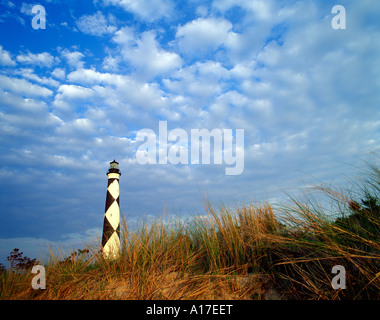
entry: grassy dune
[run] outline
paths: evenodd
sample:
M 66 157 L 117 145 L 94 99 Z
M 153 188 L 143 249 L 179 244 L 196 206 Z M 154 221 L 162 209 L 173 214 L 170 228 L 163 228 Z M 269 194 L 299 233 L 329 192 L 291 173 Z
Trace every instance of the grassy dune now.
M 207 202 L 205 206 L 208 215 L 195 217 L 187 222 L 179 221 L 165 222 L 159 219 L 149 224 L 141 224 L 137 229 L 131 230 L 123 223 L 121 234 L 122 245 L 120 257 L 112 261 L 103 259 L 99 251 L 100 245 L 93 245 L 66 258 L 52 256 L 46 266 L 46 289 L 34 290 L 31 286 L 32 277 L 36 276 L 29 271 L 4 271 L 0 273 L 0 299 L 285 299 L 380 299 L 380 169 L 373 165 L 360 183 L 345 191 L 323 186 L 314 187 L 305 197 L 296 199 L 289 196 L 288 204 L 274 205 L 267 203 L 254 203 L 233 209 L 222 206 L 216 207 Z M 331 268 L 336 265 L 344 266 L 346 273 L 346 288 L 335 290 L 331 284 L 334 275 Z

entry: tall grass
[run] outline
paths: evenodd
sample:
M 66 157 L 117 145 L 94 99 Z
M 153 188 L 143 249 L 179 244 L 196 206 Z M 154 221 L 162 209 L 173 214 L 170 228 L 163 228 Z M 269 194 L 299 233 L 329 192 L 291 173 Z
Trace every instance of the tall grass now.
M 380 171 L 377 166 L 373 166 L 363 182 L 355 191 L 343 191 L 324 186 L 313 187 L 313 192 L 302 198 L 289 197 L 290 203 L 286 205 L 272 205 L 268 203 L 249 203 L 238 208 L 216 207 L 206 201 L 204 216 L 197 216 L 187 221 L 158 219 L 150 223 L 143 223 L 133 231 L 129 229 L 125 220 L 122 224 L 120 256 L 114 260 L 104 259 L 99 251 L 100 242 L 67 257 L 52 255 L 46 266 L 46 290 L 33 290 L 30 282 L 34 275 L 29 272 L 14 272 L 8 271 L 0 273 L 0 299 L 7 299 L 380 299 Z M 343 265 L 346 271 L 346 289 L 332 289 L 331 281 L 334 276 L 331 272 L 334 265 Z M 323 202 L 313 196 L 317 192 L 325 197 Z

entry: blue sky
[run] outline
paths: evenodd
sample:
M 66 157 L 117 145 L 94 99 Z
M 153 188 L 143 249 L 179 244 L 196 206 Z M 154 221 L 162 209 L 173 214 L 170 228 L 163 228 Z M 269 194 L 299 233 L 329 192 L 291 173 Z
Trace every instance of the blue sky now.
M 32 258 L 43 253 L 47 245 L 69 248 L 101 236 L 107 181 L 106 172 L 110 161 L 117 159 L 121 168 L 120 195 L 121 213 L 131 225 L 143 219 L 168 214 L 186 218 L 196 213 L 203 214 L 202 202 L 205 195 L 213 202 L 234 206 L 256 200 L 282 201 L 283 190 L 294 192 L 314 183 L 345 184 L 346 178 L 357 174 L 354 166 L 360 166 L 367 155 L 380 148 L 380 2 L 373 0 L 350 1 L 242 0 L 187 1 L 161 0 L 49 0 L 36 2 L 0 0 L 0 261 L 17 246 Z M 245 134 L 245 165 L 242 175 L 225 176 L 225 165 L 142 165 L 136 162 L 137 130 L 148 128 L 158 133 L 159 120 L 167 121 L 168 129 L 243 129 Z M 46 29 L 33 30 L 31 8 L 38 4 L 44 6 L 46 13 Z M 346 8 L 346 29 L 333 29 L 331 22 L 335 15 L 331 11 L 336 4 Z

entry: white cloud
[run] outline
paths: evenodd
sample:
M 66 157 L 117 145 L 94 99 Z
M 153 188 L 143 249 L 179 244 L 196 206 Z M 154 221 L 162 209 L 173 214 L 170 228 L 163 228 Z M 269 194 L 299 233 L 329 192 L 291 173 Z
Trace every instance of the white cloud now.
M 59 61 L 59 59 L 58 58 L 54 58 L 50 53 L 46 52 L 35 54 L 29 52 L 26 54 L 22 54 L 17 56 L 17 61 L 23 64 L 27 64 L 36 65 L 42 67 L 51 67 L 54 63 Z
M 118 81 L 122 76 L 120 75 L 108 73 L 103 73 L 96 71 L 93 69 L 85 69 L 81 68 L 83 69 L 78 69 L 70 73 L 69 73 L 67 77 L 69 81 L 89 85 L 91 85 L 103 83 L 110 84 L 117 83 Z
M 67 99 L 87 99 L 93 95 L 93 91 L 92 89 L 81 86 L 64 84 L 59 87 L 58 91 L 61 96 Z
M 16 74 L 18 74 L 22 76 L 24 78 L 37 82 L 41 84 L 49 86 L 57 87 L 59 86 L 59 82 L 51 78 L 43 77 L 42 78 L 36 74 L 35 74 L 33 69 L 29 68 L 21 68 L 16 71 Z
M 224 18 L 198 18 L 178 28 L 176 35 L 177 42 L 180 50 L 184 53 L 198 56 L 206 53 L 210 51 L 215 51 L 228 40 L 229 37 L 233 36 L 232 27 L 232 23 Z
M 10 91 L 18 94 L 30 96 L 35 97 L 47 97 L 52 95 L 53 93 L 52 91 L 46 88 L 29 82 L 24 79 L 13 78 L 2 75 L 0 75 L 0 88 L 6 91 Z
M 197 7 L 195 11 L 197 15 L 199 15 L 201 17 L 206 17 L 208 15 L 209 11 L 208 7 L 205 5 L 201 5 Z
M 108 5 L 112 5 L 119 6 L 125 10 L 134 14 L 139 18 L 145 20 L 150 21 L 163 18 L 170 18 L 173 13 L 174 15 L 174 8 L 175 6 L 172 0 L 157 0 L 153 1 L 149 0 L 103 0 L 103 4 Z
M 198 109 L 202 106 L 207 106 L 213 99 L 223 92 L 224 87 L 229 77 L 229 71 L 221 65 L 221 63 L 213 61 L 207 61 L 205 62 L 197 62 L 192 65 L 185 67 L 174 73 L 170 79 L 164 79 L 163 82 L 168 91 L 177 95 L 186 97 L 191 99 L 191 103 L 192 107 Z
M 112 56 L 110 55 L 103 59 L 103 69 L 107 71 L 118 71 L 119 69 L 119 64 L 121 60 L 120 56 Z
M 84 64 L 84 61 L 81 60 L 85 57 L 84 54 L 78 51 L 71 51 L 67 49 L 63 49 L 62 51 L 61 49 L 61 56 L 66 60 L 70 67 L 75 68 L 83 68 Z
M 107 18 L 103 14 L 99 11 L 92 15 L 85 15 L 80 17 L 76 22 L 79 30 L 86 34 L 94 35 L 97 36 L 101 36 L 105 34 L 109 34 L 115 32 L 117 28 L 109 22 Z
M 255 64 L 256 64 L 254 60 L 249 60 L 251 61 L 242 61 L 238 63 L 236 63 L 232 69 L 230 71 L 231 76 L 237 79 L 241 79 L 250 78 L 255 75 L 254 74 Z
M 131 116 L 132 114 L 137 115 L 143 110 L 155 110 L 152 117 L 166 108 L 165 102 L 163 98 L 163 92 L 157 84 L 153 83 L 148 83 L 139 80 L 135 77 L 131 76 L 99 72 L 92 69 L 79 69 L 70 73 L 67 77 L 69 81 L 90 87 L 94 94 L 98 104 L 114 108 L 123 114 Z
M 34 4 L 27 3 L 23 2 L 20 9 L 21 13 L 22 13 L 26 15 L 30 15 L 29 16 L 33 15 L 32 11 L 32 7 L 33 9 Z
M 9 52 L 5 50 L 3 50 L 3 48 L 0 44 L 0 65 L 5 66 L 15 66 L 16 64 L 16 62 L 12 60 L 11 56 Z
M 143 32 L 140 38 L 132 38 L 132 31 L 127 27 L 118 31 L 114 39 L 116 43 L 121 44 L 121 53 L 122 58 L 130 63 L 132 67 L 136 69 L 138 76 L 152 77 L 166 74 L 178 68 L 182 65 L 182 59 L 175 53 L 169 52 L 162 49 L 156 39 L 156 34 L 152 31 Z
M 64 69 L 60 68 L 58 68 L 54 69 L 51 73 L 51 75 L 57 79 L 63 80 L 64 78 L 65 80 L 66 74 L 66 73 Z
M 130 27 L 123 27 L 115 33 L 113 40 L 120 45 L 127 46 L 131 45 L 136 42 L 135 41 L 134 30 Z
M 4 147 L 16 138 L 25 141 L 12 151 L 11 155 L 19 154 L 21 147 L 27 145 L 27 148 L 35 148 L 35 145 L 30 143 L 32 140 L 35 144 L 36 141 L 40 142 L 46 140 L 46 132 L 51 132 L 60 123 L 56 117 L 46 112 L 47 107 L 43 106 L 38 110 L 35 108 L 26 109 L 33 104 L 39 104 L 35 101 L 28 104 L 29 101 L 22 105 L 18 105 L 17 108 L 21 109 L 25 112 L 18 114 L 12 114 L 0 113 L 0 121 L 2 125 L 0 129 L 0 141 Z M 29 165 L 34 165 L 31 161 L 35 159 L 35 163 L 38 164 L 38 151 L 37 154 L 32 153 L 20 154 L 19 159 L 23 159 L 28 162 Z M 22 103 L 24 102 L 16 98 L 17 101 Z M 41 134 L 41 130 L 44 130 L 44 134 Z M 35 132 L 39 132 L 37 136 Z M 0 160 L 4 161 L 4 157 Z
M 262 20 L 267 20 L 278 13 L 275 8 L 273 0 L 215 0 L 212 5 L 223 12 L 227 11 L 233 7 L 238 6 L 248 11 L 251 17 L 257 19 Z M 252 16 L 253 13 L 253 17 Z
M 63 118 L 75 119 L 77 116 L 76 111 L 80 108 L 83 103 L 89 104 L 91 100 L 95 96 L 95 92 L 90 88 L 83 87 L 83 86 L 63 84 L 59 87 L 55 96 L 52 104 L 54 112 Z
M 17 117 L 20 117 L 21 114 L 30 117 L 30 113 L 33 113 L 38 116 L 36 119 L 36 121 L 40 120 L 39 116 L 45 112 L 46 112 L 48 108 L 46 103 L 33 97 L 24 98 L 18 94 L 20 92 L 13 93 L 15 92 L 5 92 L 0 89 L 0 99 L 3 107 L 7 106 L 11 107 L 13 111 L 10 115 L 17 123 Z M 18 112 L 21 111 L 21 113 Z
M 120 82 L 117 83 L 117 93 L 119 98 L 119 102 L 128 103 L 135 107 L 140 108 L 144 110 L 153 110 L 156 108 L 165 108 L 165 102 L 163 98 L 163 93 L 158 85 L 154 83 L 146 83 L 137 81 L 131 77 L 123 77 Z
M 80 119 L 75 119 L 71 121 L 63 123 L 56 129 L 56 133 L 65 137 L 76 136 L 80 134 L 83 139 L 83 135 L 90 135 L 95 133 L 96 131 L 96 125 L 90 119 L 84 118 L 78 118 Z M 67 160 L 61 157 L 58 159 L 61 161 L 65 160 L 67 163 Z M 70 161 L 75 162 L 75 159 L 71 159 Z

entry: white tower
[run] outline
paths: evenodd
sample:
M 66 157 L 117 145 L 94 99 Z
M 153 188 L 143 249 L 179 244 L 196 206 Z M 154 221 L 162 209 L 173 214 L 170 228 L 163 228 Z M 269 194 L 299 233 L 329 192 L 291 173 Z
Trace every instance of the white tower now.
M 102 244 L 103 249 L 102 249 L 104 257 L 114 259 L 119 255 L 120 251 L 120 220 L 119 197 L 119 178 L 121 174 L 118 167 L 119 163 L 114 160 L 110 163 L 110 167 L 107 173 L 108 177 L 108 183 L 106 201 L 104 221 L 103 227 Z

